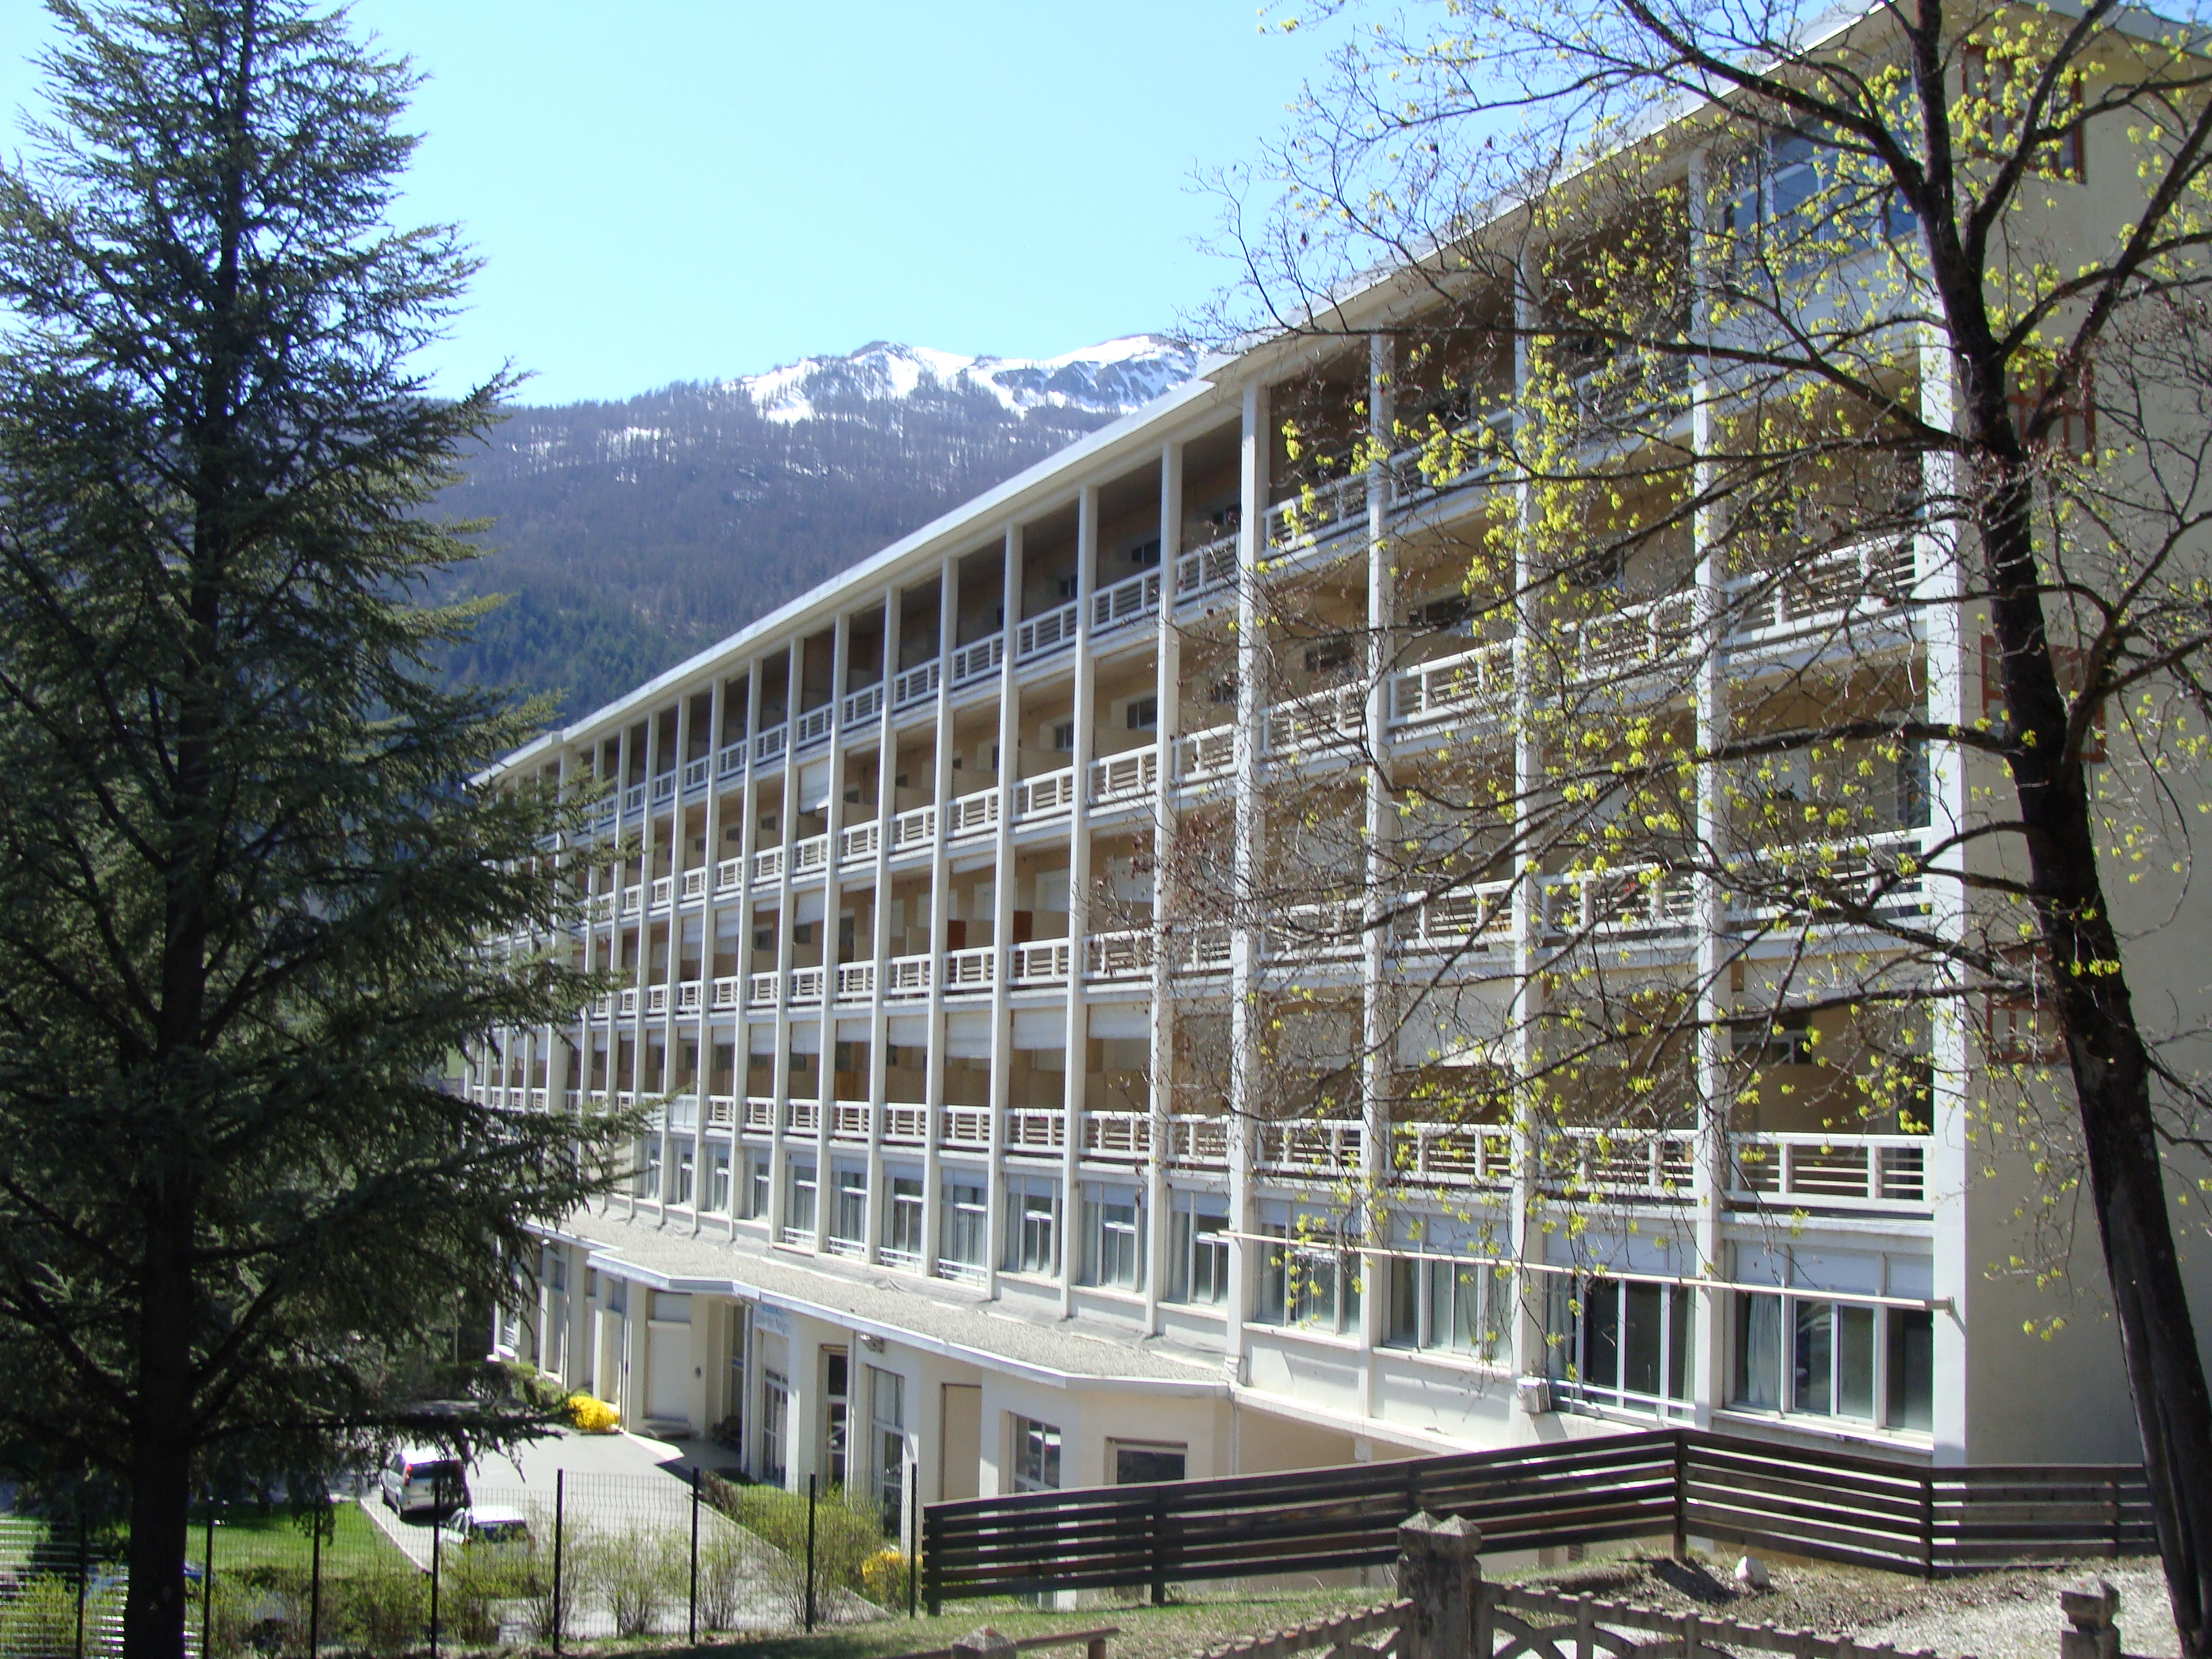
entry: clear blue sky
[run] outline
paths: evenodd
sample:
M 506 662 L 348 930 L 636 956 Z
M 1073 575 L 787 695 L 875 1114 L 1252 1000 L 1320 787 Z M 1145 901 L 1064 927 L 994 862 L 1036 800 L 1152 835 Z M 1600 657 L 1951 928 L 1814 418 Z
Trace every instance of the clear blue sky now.
M 1035 356 L 1171 325 L 1231 273 L 1192 245 L 1215 212 L 1189 185 L 1194 167 L 1252 159 L 1321 57 L 1314 35 L 1261 35 L 1253 0 L 943 0 L 893 4 L 873 0 L 356 0 L 355 17 L 429 73 L 413 122 L 426 136 L 409 189 L 412 216 L 459 221 L 488 264 L 438 370 L 447 384 L 512 360 L 538 375 L 523 395 L 542 403 L 627 394 L 680 379 L 724 377 L 883 337 L 966 352 Z M 49 27 L 31 0 L 0 4 L 0 105 L 14 148 L 17 113 L 36 92 L 26 60 Z

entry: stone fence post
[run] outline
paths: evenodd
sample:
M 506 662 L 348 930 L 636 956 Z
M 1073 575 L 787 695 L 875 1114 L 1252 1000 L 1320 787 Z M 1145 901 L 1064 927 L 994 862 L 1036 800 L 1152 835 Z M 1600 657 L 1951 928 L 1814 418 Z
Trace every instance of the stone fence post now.
M 1400 1659 L 1487 1659 L 1474 1652 L 1474 1632 L 1480 1596 L 1480 1529 L 1462 1516 L 1440 1519 L 1421 1511 L 1401 1524 L 1397 1578 L 1399 1596 L 1411 1602 L 1407 1645 Z
M 2120 1595 L 2114 1586 L 2100 1577 L 2061 1590 L 2061 1609 L 2070 1627 L 2061 1634 L 2060 1659 L 2120 1659 L 2120 1634 L 2116 1620 Z

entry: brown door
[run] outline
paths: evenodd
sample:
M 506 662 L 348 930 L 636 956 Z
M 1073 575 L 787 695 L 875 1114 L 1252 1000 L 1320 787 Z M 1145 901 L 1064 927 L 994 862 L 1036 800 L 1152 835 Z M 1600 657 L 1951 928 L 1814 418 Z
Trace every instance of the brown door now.
M 981 1386 L 945 1383 L 941 1389 L 939 1501 L 974 1498 L 978 1495 L 981 1449 Z

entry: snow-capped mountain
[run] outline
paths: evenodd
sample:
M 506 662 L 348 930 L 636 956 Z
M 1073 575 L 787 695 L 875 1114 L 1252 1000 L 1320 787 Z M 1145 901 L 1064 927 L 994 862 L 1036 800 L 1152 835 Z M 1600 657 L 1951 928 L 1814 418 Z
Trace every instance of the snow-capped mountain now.
M 907 399 L 927 391 L 987 392 L 1010 415 L 1050 408 L 1115 416 L 1134 410 L 1190 377 L 1196 358 L 1190 348 L 1156 335 L 1137 335 L 1114 339 L 1050 358 L 1033 359 L 962 355 L 930 348 L 878 341 L 842 356 L 815 356 L 726 384 L 745 392 L 763 417 L 787 424 L 815 417 L 854 400 Z
M 450 662 L 455 677 L 562 692 L 571 715 L 597 706 L 911 530 L 1188 379 L 1195 359 L 1184 347 L 1141 334 L 1039 360 L 967 355 L 882 342 L 738 379 L 675 385 L 628 399 L 515 410 L 473 458 L 448 504 L 459 515 L 493 519 L 486 557 L 454 577 L 455 591 L 512 594 Z

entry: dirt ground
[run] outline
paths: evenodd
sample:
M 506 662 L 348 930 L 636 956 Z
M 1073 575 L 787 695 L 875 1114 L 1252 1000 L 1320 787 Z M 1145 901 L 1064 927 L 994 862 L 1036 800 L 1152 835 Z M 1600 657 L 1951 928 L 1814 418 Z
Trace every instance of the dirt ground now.
M 1822 1564 L 1766 1559 L 1771 1588 L 1763 1592 L 1741 1587 L 1735 1577 L 1736 1555 L 1677 1563 L 1662 1558 L 1632 1557 L 1595 1561 L 1516 1577 L 1523 1582 L 1681 1611 L 1703 1610 L 1724 1617 L 1777 1625 L 1975 1659 L 2056 1659 L 2063 1621 L 2057 1605 L 2060 1588 L 2100 1576 L 2120 1590 L 2119 1622 L 2124 1652 L 2152 1659 L 2171 1659 L 2179 1652 L 2157 1560 L 2126 1559 L 2045 1568 L 2019 1568 L 1928 1582 L 1881 1571 Z

